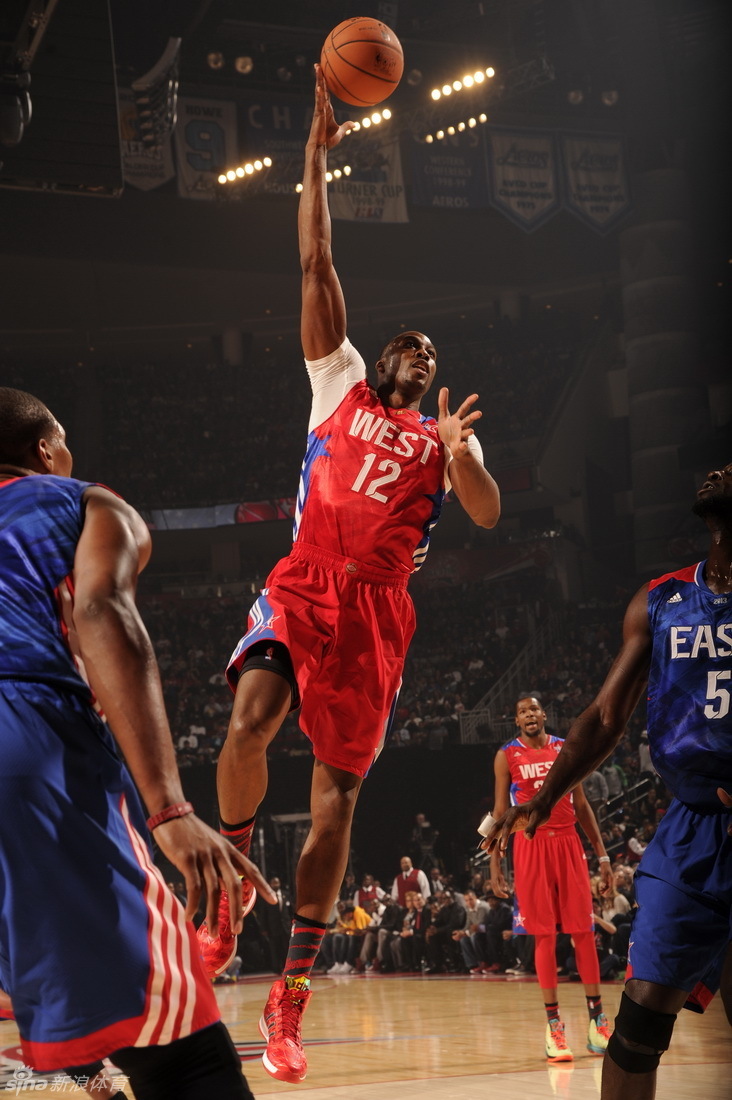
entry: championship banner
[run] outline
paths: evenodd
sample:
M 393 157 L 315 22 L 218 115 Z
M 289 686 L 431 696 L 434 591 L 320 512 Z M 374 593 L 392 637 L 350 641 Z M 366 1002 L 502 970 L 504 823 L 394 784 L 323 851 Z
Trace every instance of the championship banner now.
M 294 195 L 297 183 L 302 182 L 305 146 L 311 125 L 313 110 L 312 98 L 296 99 L 291 95 L 260 95 L 240 104 L 240 116 L 243 126 L 244 153 L 247 160 L 268 156 L 273 160 L 272 168 L 263 178 L 257 189 L 263 193 Z M 348 139 L 329 153 L 329 168 L 334 169 L 346 163 Z M 348 109 L 334 105 L 334 115 L 339 122 L 348 121 L 352 116 Z
M 139 121 L 133 93 L 130 89 L 119 88 L 118 93 L 119 117 L 121 148 L 124 182 L 144 191 L 155 189 L 174 178 L 175 172 L 170 134 L 166 134 L 159 143 L 152 145 L 142 141 L 139 128 Z
M 532 232 L 547 221 L 559 208 L 556 149 L 554 135 L 544 131 L 506 129 L 495 127 L 486 132 L 486 143 L 488 155 L 488 174 L 491 203 L 525 231 Z
M 297 100 L 290 96 L 262 95 L 245 103 L 240 108 L 243 125 L 243 136 L 245 156 L 249 160 L 269 156 L 273 163 L 272 168 L 264 177 L 258 187 L 262 193 L 295 195 L 295 186 L 302 180 L 305 144 L 311 123 L 313 109 L 312 102 L 308 99 Z
M 335 179 L 329 187 L 331 215 L 332 219 L 377 223 L 403 223 L 409 221 L 404 186 L 398 133 L 392 133 L 390 128 L 382 125 L 375 128 L 375 132 L 362 130 L 345 138 L 338 148 L 342 150 L 343 164 L 351 167 L 350 175 Z M 336 166 L 333 158 L 329 158 L 329 169 Z
M 481 131 L 475 129 L 428 144 L 415 138 L 411 148 L 412 186 L 412 204 L 443 209 L 483 209 L 489 205 L 485 164 L 485 152 L 481 137 Z
M 624 143 L 621 135 L 607 134 L 587 134 L 565 132 L 560 135 L 564 182 L 564 206 L 601 234 L 607 233 L 631 209 Z
M 178 115 L 175 131 L 175 147 L 178 182 L 178 192 L 181 197 L 200 199 L 212 199 L 220 186 L 217 181 L 218 174 L 239 162 L 236 126 L 236 107 L 232 101 L 185 98 L 178 99 Z

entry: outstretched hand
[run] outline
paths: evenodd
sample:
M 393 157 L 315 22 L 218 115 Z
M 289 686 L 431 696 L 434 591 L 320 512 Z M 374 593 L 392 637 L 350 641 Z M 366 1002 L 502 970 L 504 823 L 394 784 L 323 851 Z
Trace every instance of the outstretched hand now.
M 451 414 L 448 407 L 449 395 L 449 390 L 445 386 L 439 390 L 438 401 L 438 431 L 441 441 L 448 447 L 453 458 L 460 457 L 468 452 L 468 438 L 475 433 L 471 425 L 483 415 L 479 410 L 471 411 L 472 407 L 478 399 L 478 394 L 473 394 L 464 400 L 456 412 Z
M 309 140 L 320 146 L 325 146 L 327 150 L 335 147 L 354 127 L 355 123 L 351 120 L 339 125 L 335 118 L 329 93 L 321 66 L 317 63 L 314 67 L 316 80 L 315 89 L 315 105 Z
M 529 839 L 533 838 L 537 828 L 549 818 L 551 811 L 539 806 L 534 798 L 525 803 L 512 807 L 492 824 L 480 846 L 488 852 L 492 852 L 497 848 L 500 854 L 504 855 L 507 849 L 509 837 L 514 832 L 523 831 Z
M 186 919 L 192 919 L 198 908 L 202 891 L 206 893 L 206 920 L 211 937 L 218 935 L 218 911 L 221 889 L 226 889 L 229 896 L 232 931 L 237 935 L 242 929 L 242 893 L 239 882 L 243 876 L 253 883 L 259 895 L 271 904 L 276 904 L 276 897 L 257 867 L 220 835 L 192 813 L 159 825 L 154 832 L 154 836 L 163 853 L 184 875 L 187 895 Z
M 726 790 L 720 787 L 721 788 L 717 788 L 717 794 L 723 804 L 729 808 L 732 808 L 732 793 L 727 792 Z

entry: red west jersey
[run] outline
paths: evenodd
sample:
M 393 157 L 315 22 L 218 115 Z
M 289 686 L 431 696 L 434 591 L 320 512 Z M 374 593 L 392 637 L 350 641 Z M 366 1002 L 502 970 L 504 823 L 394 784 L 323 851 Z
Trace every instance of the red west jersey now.
M 294 541 L 315 546 L 381 569 L 399 573 L 412 573 L 422 565 L 428 549 L 430 533 L 438 519 L 449 483 L 445 473 L 445 448 L 439 438 L 436 421 L 414 410 L 386 408 L 365 378 L 365 362 L 347 339 L 333 355 L 307 364 L 313 388 L 313 409 L 309 427 L 308 444 L 301 474 L 294 525 Z
M 525 803 L 537 793 L 563 745 L 563 740 L 550 734 L 547 743 L 541 748 L 527 747 L 518 737 L 502 746 L 508 764 L 511 780 L 510 790 L 511 800 L 514 805 Z M 574 827 L 576 820 L 572 794 L 563 797 L 554 808 L 547 822 L 540 829 L 553 829 Z

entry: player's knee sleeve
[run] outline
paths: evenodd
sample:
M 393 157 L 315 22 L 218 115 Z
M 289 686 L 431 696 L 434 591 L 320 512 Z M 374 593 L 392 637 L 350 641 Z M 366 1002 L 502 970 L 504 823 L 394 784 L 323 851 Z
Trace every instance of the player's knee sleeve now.
M 623 1070 L 630 1073 L 649 1073 L 657 1068 L 662 1054 L 669 1046 L 676 1018 L 675 1014 L 662 1013 L 639 1005 L 623 992 L 620 1008 L 615 1020 L 615 1029 L 607 1048 L 607 1055 Z

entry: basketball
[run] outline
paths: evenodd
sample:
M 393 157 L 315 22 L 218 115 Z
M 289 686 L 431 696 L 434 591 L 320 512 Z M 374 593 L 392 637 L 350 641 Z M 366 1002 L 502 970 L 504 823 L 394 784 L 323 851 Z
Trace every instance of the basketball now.
M 354 17 L 341 22 L 328 35 L 321 51 L 321 66 L 328 89 L 336 97 L 349 105 L 367 108 L 382 102 L 396 89 L 403 73 L 404 61 L 402 47 L 395 33 L 381 21 L 367 17 Z

